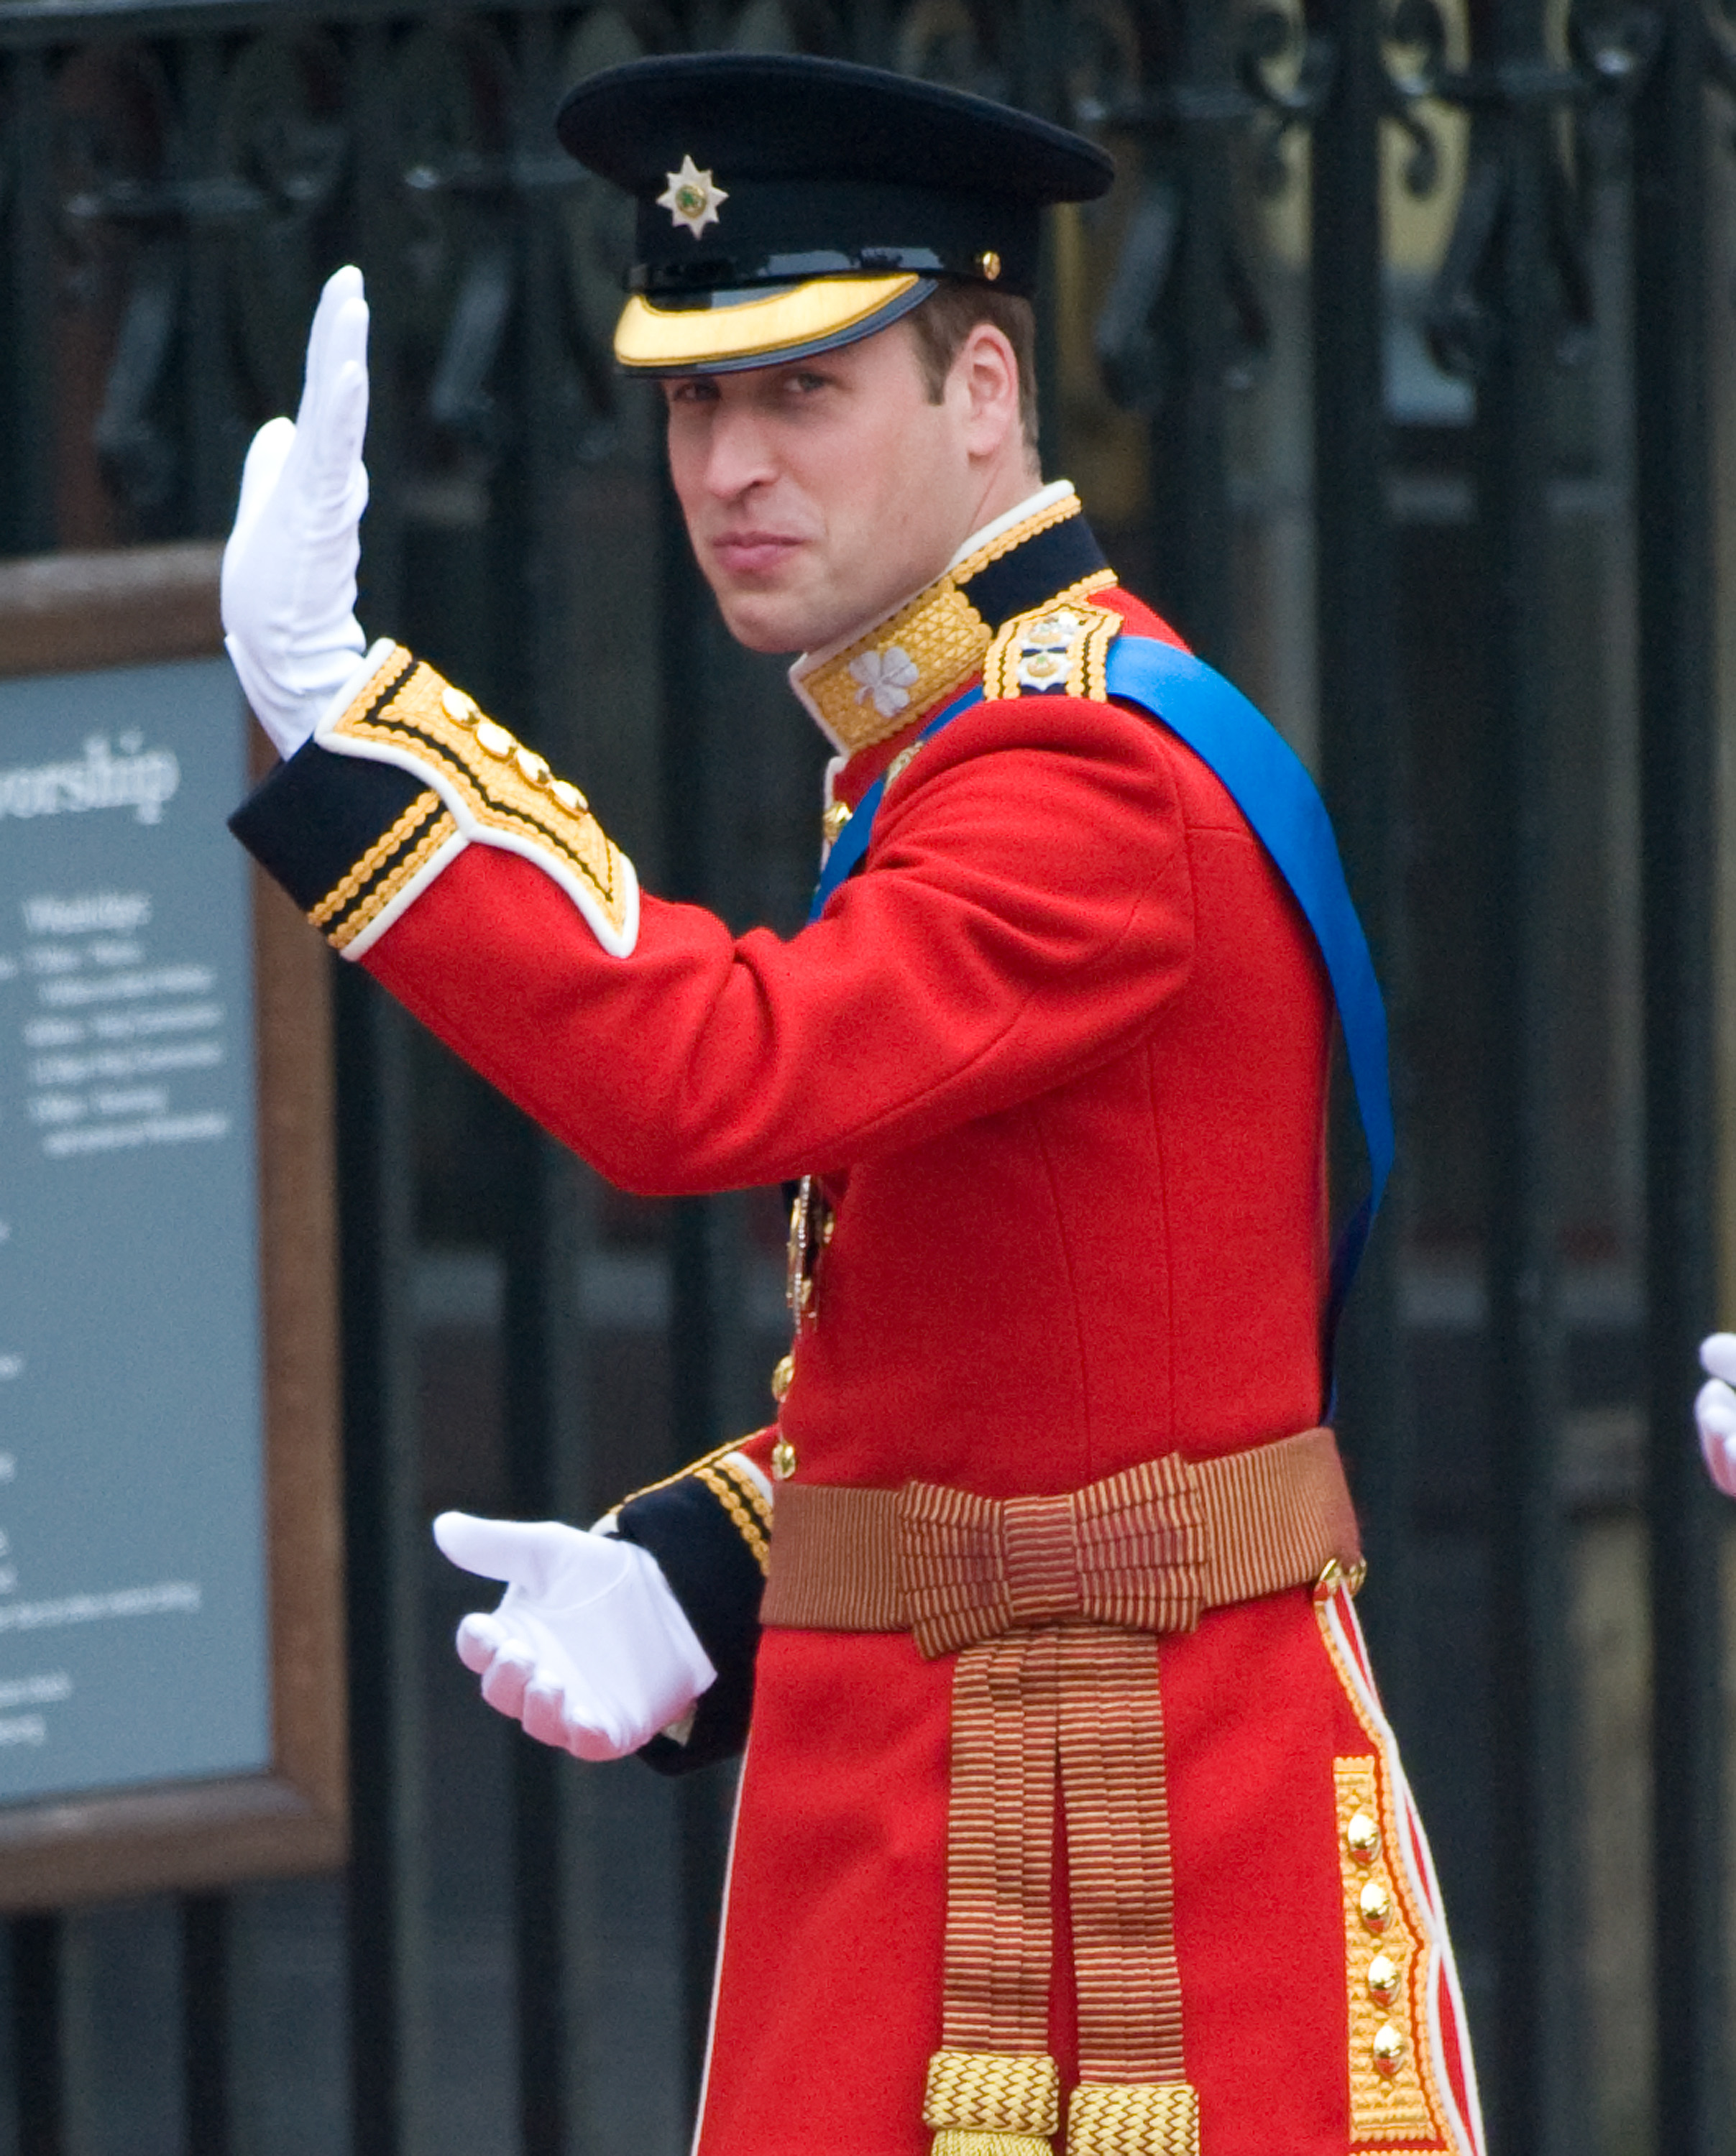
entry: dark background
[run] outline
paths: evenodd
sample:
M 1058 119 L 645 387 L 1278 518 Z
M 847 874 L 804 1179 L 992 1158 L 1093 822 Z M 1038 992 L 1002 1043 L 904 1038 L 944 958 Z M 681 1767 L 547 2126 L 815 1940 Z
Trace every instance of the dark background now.
M 1373 1558 L 1364 1611 L 1439 1858 L 1498 2151 L 1703 2156 L 1728 2148 L 1721 1515 L 1692 1453 L 1692 1343 L 1718 1317 L 1719 1071 L 1732 1069 L 1736 997 L 1719 993 L 1728 693 L 1718 598 L 1732 505 L 1717 454 L 1733 382 L 1732 27 L 1718 7 L 1112 0 L 424 8 L 363 0 L 0 0 L 0 550 L 14 556 L 223 531 L 250 429 L 295 401 L 306 320 L 326 271 L 359 260 L 375 307 L 363 624 L 411 642 L 581 783 L 652 889 L 793 930 L 814 871 L 822 745 L 768 664 L 727 643 L 674 526 L 648 390 L 609 372 L 624 208 L 554 151 L 547 117 L 564 83 L 636 52 L 734 43 L 838 52 L 1003 95 L 1099 135 L 1122 172 L 1104 203 L 1056 214 L 1047 238 L 1045 470 L 1073 477 L 1118 570 L 1269 709 L 1322 776 L 1390 999 L 1402 1163 L 1344 1343 L 1343 1426 Z M 349 1876 L 14 1923 L 0 2051 L 0 2152 L 675 2153 L 691 2115 L 731 1789 L 723 1770 L 679 1786 L 544 1755 L 480 1707 L 448 1644 L 475 1591 L 434 1556 L 425 1521 L 443 1505 L 578 1518 L 770 1413 L 764 1381 L 784 1342 L 778 1194 L 653 1205 L 616 1194 L 538 1138 L 347 970 L 337 982 L 356 1862 Z

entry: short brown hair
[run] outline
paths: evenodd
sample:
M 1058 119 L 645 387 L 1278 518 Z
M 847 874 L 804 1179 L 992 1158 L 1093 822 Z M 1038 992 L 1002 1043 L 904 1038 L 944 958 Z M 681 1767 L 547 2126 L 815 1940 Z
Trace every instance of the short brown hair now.
M 1025 444 L 1034 460 L 1038 453 L 1035 312 L 1029 300 L 963 279 L 943 279 L 934 292 L 907 317 L 914 333 L 917 355 L 930 402 L 940 403 L 947 378 L 966 336 L 978 322 L 987 322 L 1006 336 L 1014 354 L 1020 384 L 1020 418 Z

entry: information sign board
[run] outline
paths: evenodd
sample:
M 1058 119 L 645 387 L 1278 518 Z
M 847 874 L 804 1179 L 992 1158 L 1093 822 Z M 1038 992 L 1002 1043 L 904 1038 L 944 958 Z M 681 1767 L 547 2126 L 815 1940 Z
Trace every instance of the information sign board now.
M 28 1905 L 331 1862 L 343 1845 L 328 1116 L 324 1114 L 325 957 L 290 909 L 262 886 L 223 822 L 245 788 L 251 724 L 215 637 L 213 558 L 203 547 L 0 567 L 0 1907 Z

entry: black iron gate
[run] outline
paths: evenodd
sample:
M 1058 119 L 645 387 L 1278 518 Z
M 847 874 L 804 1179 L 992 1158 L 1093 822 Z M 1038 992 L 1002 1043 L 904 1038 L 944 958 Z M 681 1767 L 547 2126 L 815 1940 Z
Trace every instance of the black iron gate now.
M 1717 613 L 1736 515 L 1716 452 L 1733 389 L 1736 22 L 1700 0 L 858 0 L 431 8 L 375 0 L 0 0 L 0 552 L 13 556 L 223 531 L 251 427 L 295 400 L 304 325 L 325 270 L 360 260 L 376 310 L 363 621 L 421 647 L 596 797 L 652 887 L 791 928 L 812 866 L 819 749 L 773 669 L 732 649 L 698 594 L 660 470 L 652 407 L 606 364 L 624 234 L 619 208 L 552 149 L 547 116 L 563 83 L 638 51 L 737 43 L 839 52 L 1010 97 L 1109 141 L 1123 173 L 1106 203 L 1052 223 L 1044 414 L 1046 467 L 1075 477 L 1122 574 L 1263 700 L 1322 773 L 1394 1007 L 1403 1174 L 1353 1311 L 1343 1419 L 1374 1556 L 1366 1608 L 1456 1929 L 1497 2151 L 1708 2156 L 1729 2146 L 1718 1505 L 1703 1486 L 1687 1430 L 1694 1341 L 1718 1315 L 1719 1073 L 1736 1078 L 1730 960 L 1714 946 L 1733 692 Z M 656 1206 L 626 1200 L 561 1156 L 346 972 L 338 988 L 355 1861 L 347 1877 L 14 1922 L 0 2037 L 0 2155 L 675 2150 L 701 2050 L 730 1785 L 582 1769 L 516 1739 L 475 1705 L 444 1644 L 469 1593 L 430 1553 L 425 1521 L 442 1504 L 575 1517 L 763 1417 L 781 1332 L 775 1194 Z

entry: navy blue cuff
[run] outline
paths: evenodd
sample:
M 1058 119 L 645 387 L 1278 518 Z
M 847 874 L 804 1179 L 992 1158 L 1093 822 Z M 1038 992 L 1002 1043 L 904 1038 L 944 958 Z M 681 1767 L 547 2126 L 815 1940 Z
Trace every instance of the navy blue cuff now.
M 711 1490 L 695 1477 L 686 1476 L 628 1501 L 616 1517 L 620 1536 L 645 1548 L 655 1558 L 718 1675 L 697 1702 L 692 1731 L 685 1744 L 660 1736 L 638 1755 L 662 1774 L 679 1774 L 737 1754 L 745 1744 L 752 1702 L 754 1668 L 761 1628 L 758 1619 L 765 1578 L 750 1546 Z
M 350 875 L 426 789 L 426 782 L 392 764 L 331 753 L 311 740 L 271 773 L 229 820 L 230 829 L 305 912 L 311 911 Z

